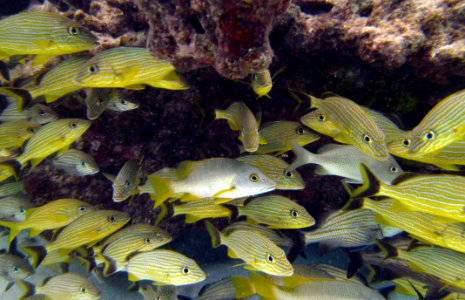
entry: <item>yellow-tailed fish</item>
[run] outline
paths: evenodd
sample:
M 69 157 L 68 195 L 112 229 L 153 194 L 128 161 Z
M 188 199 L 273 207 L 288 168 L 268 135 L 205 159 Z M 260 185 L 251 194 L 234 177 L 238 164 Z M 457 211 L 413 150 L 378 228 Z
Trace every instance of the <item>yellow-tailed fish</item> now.
M 228 246 L 228 255 L 232 258 L 238 258 L 243 260 L 247 266 L 248 269 L 258 270 L 271 275 L 282 276 L 291 276 L 293 273 L 293 268 L 290 262 L 288 261 L 284 252 L 281 248 L 272 243 L 269 239 L 254 231 L 242 230 L 237 230 L 225 232 L 223 233 L 219 231 L 210 223 L 206 221 L 207 230 L 211 236 L 212 242 L 214 248 L 224 245 Z
M 22 222 L 25 220 L 26 210 L 31 208 L 33 206 L 30 202 L 26 197 L 19 195 L 12 195 L 0 199 L 0 218 L 1 220 L 17 222 Z
M 372 300 L 383 300 L 385 299 L 378 291 L 357 283 L 328 278 L 307 279 L 307 281 L 300 284 L 293 288 L 289 288 L 285 286 L 281 287 L 274 284 L 262 275 L 255 273 L 251 273 L 250 277 L 259 295 L 267 299 L 275 300 L 301 300 L 335 299 Z
M 182 215 L 186 215 L 185 219 L 185 223 L 194 223 L 200 220 L 208 218 L 222 218 L 227 217 L 229 221 L 232 214 L 232 211 L 228 208 L 221 205 L 215 203 L 214 199 L 210 198 L 203 199 L 192 201 L 182 204 L 177 204 L 173 205 L 173 216 Z
M 89 120 L 75 119 L 59 119 L 44 125 L 31 137 L 24 148 L 24 152 L 15 159 L 24 167 L 27 162 L 31 160 L 31 165 L 34 167 L 38 165 L 44 159 L 48 156 L 56 152 L 67 150 L 67 148 L 89 128 L 91 124 Z
M 18 279 L 22 279 L 26 278 L 34 273 L 34 270 L 29 263 L 25 259 L 15 255 L 7 253 L 0 253 L 0 277 L 10 282 Z
M 44 96 L 46 102 L 48 103 L 53 102 L 65 95 L 78 90 L 82 88 L 73 81 L 81 66 L 84 66 L 89 57 L 84 56 L 82 57 L 71 57 L 61 62 L 46 73 L 41 79 L 37 86 L 29 88 L 26 88 L 34 99 L 40 96 Z
M 308 213 L 304 207 L 286 197 L 278 195 L 270 195 L 256 198 L 246 201 L 244 207 L 238 207 L 238 216 L 245 215 L 248 221 L 254 223 L 266 224 L 269 228 L 286 229 L 298 229 L 308 227 L 315 224 L 314 218 Z
M 369 155 L 379 160 L 384 160 L 388 158 L 388 149 L 385 140 L 385 135 L 378 127 L 375 121 L 357 104 L 351 100 L 337 96 L 332 96 L 324 99 L 320 99 L 310 96 L 311 100 L 311 107 L 317 109 L 301 117 L 302 123 L 314 130 L 318 132 L 332 136 L 336 141 L 353 145 Z M 328 129 L 325 123 L 328 119 L 332 125 Z
M 115 47 L 103 51 L 93 57 L 84 65 L 79 70 L 74 82 L 83 87 L 118 88 L 139 89 L 143 89 L 143 85 L 149 85 L 153 87 L 175 90 L 183 90 L 189 88 L 176 73 L 173 65 L 169 61 L 155 58 L 149 52 L 147 48 L 127 47 Z
M 88 50 L 96 44 L 96 38 L 86 29 L 81 25 L 59 14 L 39 11 L 31 11 L 16 14 L 0 20 L 0 59 L 5 59 L 15 55 L 28 55 L 35 54 L 33 65 L 44 63 L 52 56 L 67 54 Z
M 113 194 L 112 198 L 114 202 L 121 202 L 127 199 L 132 195 L 136 193 L 136 188 L 140 182 L 141 172 L 141 167 L 138 161 L 132 160 L 128 160 L 123 166 L 118 173 L 114 180 L 112 185 L 113 189 Z
M 37 132 L 40 127 L 40 125 L 31 122 L 26 120 L 19 120 L 7 122 L 0 124 L 0 149 L 13 149 L 20 148 L 24 142 L 31 138 L 35 132 Z
M 138 108 L 139 104 L 130 100 L 130 99 L 121 95 L 120 91 L 115 89 L 111 95 L 110 96 L 110 100 L 107 106 L 107 110 L 118 112 L 123 112 L 133 110 Z
M 56 275 L 47 279 L 43 285 L 33 287 L 29 286 L 22 289 L 26 289 L 26 295 L 37 294 L 37 295 L 41 294 L 46 296 L 46 299 L 55 300 L 61 300 L 65 299 L 74 300 L 96 300 L 100 298 L 100 291 L 90 280 L 83 276 L 76 273 L 69 272 L 57 275 Z
M 58 115 L 54 110 L 47 106 L 39 103 L 35 104 L 31 107 L 24 110 L 20 112 L 17 108 L 17 104 L 14 102 L 12 102 L 3 110 L 0 116 L 0 121 L 5 122 L 21 120 L 27 120 L 33 123 L 40 124 L 45 124 L 54 120 L 58 119 Z
M 392 185 L 388 185 L 379 181 L 374 174 L 363 165 L 361 165 L 361 172 L 363 180 L 363 185 L 354 190 L 349 192 L 352 198 L 360 198 L 372 196 L 387 196 L 395 200 L 391 209 L 394 211 L 401 211 L 408 210 L 424 212 L 447 219 L 461 221 L 465 221 L 465 198 L 462 196 L 465 192 L 465 177 L 457 175 L 439 174 L 407 174 L 395 180 Z
M 111 210 L 98 210 L 86 214 L 76 220 L 67 226 L 60 232 L 52 243 L 46 245 L 45 247 L 48 253 L 52 251 L 60 249 L 64 253 L 68 252 L 81 246 L 99 241 L 122 227 L 130 221 L 130 217 L 127 213 Z
M 353 210 L 338 210 L 328 215 L 323 221 L 319 227 L 313 230 L 304 232 L 305 245 L 316 242 L 325 247 L 329 247 L 333 248 L 338 247 L 356 247 L 374 244 L 376 240 L 385 237 L 381 226 L 374 221 L 375 214 L 373 211 L 366 209 L 357 209 Z M 402 232 L 399 229 L 397 233 Z
M 298 122 L 288 121 L 277 121 L 275 122 L 267 123 L 262 126 L 259 131 L 259 135 L 266 141 L 266 144 L 260 144 L 258 150 L 254 153 L 259 154 L 275 153 L 278 155 L 288 151 L 292 149 L 291 142 L 296 141 L 299 145 L 303 146 L 318 140 L 320 136 L 308 128 Z
M 248 155 L 246 156 L 238 157 L 237 160 L 244 162 L 252 166 L 257 168 L 262 171 L 265 175 L 276 183 L 276 189 L 283 190 L 299 190 L 305 188 L 305 184 L 300 174 L 296 171 L 286 171 L 289 165 L 283 160 L 277 157 L 269 155 Z
M 231 276 L 222 279 L 218 281 L 204 285 L 199 292 L 198 296 L 193 299 L 198 300 L 206 300 L 229 299 L 243 299 L 251 296 L 255 294 L 255 288 L 250 279 L 240 276 Z
M 171 285 L 166 285 L 158 286 L 154 287 L 153 285 L 148 285 L 146 286 L 140 286 L 138 292 L 142 295 L 144 300 L 178 300 L 176 287 Z
M 392 156 L 388 155 L 388 159 L 382 161 L 374 158 L 361 151 L 353 145 L 327 144 L 319 148 L 317 153 L 313 153 L 293 142 L 293 151 L 296 157 L 287 170 L 292 171 L 306 164 L 318 164 L 314 172 L 319 175 L 331 175 L 345 177 L 344 181 L 350 183 L 363 183 L 359 167 L 361 163 L 365 164 L 370 170 L 378 176 L 383 183 L 391 183 L 397 176 L 403 172 L 401 167 Z
M 0 197 L 12 196 L 13 195 L 20 194 L 24 194 L 24 183 L 21 181 L 17 181 L 19 182 L 14 182 L 2 184 L 0 186 Z
M 267 69 L 262 71 L 252 74 L 251 79 L 251 86 L 253 90 L 258 97 L 259 98 L 265 96 L 269 98 L 270 98 L 268 94 L 271 90 L 273 85 L 271 76 L 270 71 Z
M 157 249 L 157 250 L 150 251 L 136 254 L 130 258 L 126 266 L 126 270 L 128 273 L 128 278 L 130 281 L 149 280 L 161 285 L 171 285 L 178 286 L 196 283 L 205 280 L 206 276 L 203 270 L 199 267 L 195 261 L 181 254 L 174 251 Z
M 101 246 L 104 247 L 109 244 L 114 242 L 119 239 L 127 235 L 138 234 L 142 233 L 153 234 L 160 244 L 168 243 L 172 239 L 170 235 L 165 231 L 159 227 L 144 223 L 136 223 L 138 224 L 133 224 L 129 226 L 114 233 L 104 240 Z
M 260 143 L 267 143 L 262 138 L 261 140 L 258 132 L 259 126 L 259 122 L 249 108 L 242 102 L 234 102 L 225 110 L 215 109 L 215 119 L 226 119 L 231 129 L 236 131 L 240 131 L 239 138 L 241 141 L 245 151 L 250 152 L 255 152 L 258 148 Z
M 0 159 L 0 183 L 5 180 L 11 177 L 17 177 L 17 170 L 16 166 L 6 159 Z
M 103 272 L 106 276 L 120 270 L 124 270 L 125 264 L 129 256 L 139 252 L 149 251 L 159 247 L 171 241 L 171 237 L 168 239 L 161 239 L 158 234 L 153 232 L 145 233 L 136 232 L 132 231 L 121 237 L 115 241 L 102 247 L 98 246 L 93 246 L 96 264 L 103 263 L 105 264 Z
M 192 199 L 211 198 L 217 198 L 218 203 L 226 202 L 235 198 L 240 198 L 252 195 L 264 193 L 275 189 L 276 184 L 258 169 L 247 164 L 233 159 L 225 158 L 213 158 L 197 161 L 185 161 L 180 164 L 176 171 L 176 178 L 171 179 L 158 176 L 148 177 L 155 191 L 155 195 L 151 195 L 156 207 L 163 203 L 166 199 L 181 195 L 184 200 Z
M 445 98 L 435 105 L 415 128 L 411 132 L 413 138 L 408 151 L 410 155 L 414 156 L 429 153 L 439 149 L 456 141 L 464 139 L 465 133 L 465 90 L 461 90 Z
M 63 227 L 71 223 L 80 217 L 94 210 L 93 206 L 83 201 L 69 198 L 65 198 L 52 201 L 37 208 L 30 208 L 26 210 L 25 221 L 23 222 L 16 222 L 0 221 L 0 225 L 10 228 L 10 232 L 9 241 L 11 242 L 19 232 L 25 229 L 30 229 L 29 236 L 33 237 L 45 230 L 55 229 Z
M 263 226 L 257 224 L 251 225 L 244 221 L 235 222 L 226 227 L 223 231 L 226 232 L 230 232 L 238 230 L 247 231 L 253 231 L 269 239 L 273 243 L 279 246 L 288 247 L 291 245 L 291 240 L 288 238 L 281 235 L 277 232 L 270 228 Z
M 463 235 L 465 231 L 465 225 L 461 223 L 442 223 L 437 221 L 435 216 L 421 212 L 409 211 L 403 211 L 395 212 L 390 209 L 393 202 L 392 198 L 379 201 L 372 200 L 368 198 L 363 198 L 363 208 L 369 209 L 377 213 L 374 219 L 378 223 L 398 228 L 405 231 L 418 240 L 426 242 L 465 253 L 465 239 Z
M 95 174 L 99 172 L 99 168 L 93 157 L 86 153 L 75 149 L 71 149 L 53 159 L 53 164 L 55 168 L 65 171 L 68 174 L 74 176 L 85 176 Z

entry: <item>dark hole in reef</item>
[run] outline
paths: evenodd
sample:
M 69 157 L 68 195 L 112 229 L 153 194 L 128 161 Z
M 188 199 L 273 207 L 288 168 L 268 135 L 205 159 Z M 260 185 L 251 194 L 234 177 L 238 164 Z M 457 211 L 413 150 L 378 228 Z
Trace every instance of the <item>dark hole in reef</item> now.
M 190 16 L 187 18 L 187 22 L 193 27 L 196 32 L 196 33 L 200 34 L 204 34 L 205 32 L 205 30 L 201 24 L 199 20 L 196 16 L 192 15 L 194 16 Z
M 298 1 L 297 3 L 300 7 L 302 12 L 312 15 L 316 15 L 324 13 L 328 13 L 333 7 L 333 4 L 329 3 L 325 1 Z
M 371 14 L 372 10 L 373 9 L 371 5 L 361 8 L 359 12 L 357 13 L 362 17 L 367 17 Z

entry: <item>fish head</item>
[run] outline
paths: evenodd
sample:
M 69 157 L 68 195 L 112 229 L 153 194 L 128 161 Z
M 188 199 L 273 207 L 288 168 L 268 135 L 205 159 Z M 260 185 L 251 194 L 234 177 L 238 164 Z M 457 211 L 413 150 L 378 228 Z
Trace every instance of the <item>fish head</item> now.
M 82 157 L 76 166 L 76 169 L 78 173 L 78 174 L 85 175 L 90 175 L 98 173 L 100 169 L 99 168 L 95 161 L 92 157 Z
M 170 236 L 165 232 L 157 231 L 152 232 L 142 233 L 137 234 L 138 238 L 142 242 L 140 248 L 139 246 L 138 251 L 142 252 L 143 251 L 149 251 L 162 246 L 168 243 L 172 240 L 172 237 Z
M 281 222 L 284 224 L 288 224 L 287 228 L 293 228 L 295 229 L 309 227 L 315 224 L 315 219 L 309 214 L 305 208 L 301 206 L 296 204 L 289 208 L 289 210 L 284 212 L 285 221 Z
M 173 272 L 170 276 L 170 281 L 175 285 L 184 285 L 191 284 L 203 281 L 206 279 L 206 274 L 198 265 L 195 261 L 187 257 L 182 256 L 184 257 L 174 262 L 177 272 Z
M 299 173 L 296 170 L 290 171 L 285 168 L 280 175 L 279 177 L 280 178 L 275 180 L 277 184 L 276 188 L 278 189 L 289 190 L 298 190 L 303 189 L 305 188 L 305 184 L 303 179 Z
M 257 168 L 247 165 L 242 169 L 243 171 L 238 173 L 234 179 L 233 186 L 238 190 L 242 190 L 244 195 L 253 195 L 265 193 L 272 190 L 276 189 L 276 183 Z
M 75 220 L 88 213 L 95 211 L 95 208 L 90 204 L 83 201 L 78 200 L 74 199 L 64 199 L 61 201 L 66 201 L 66 205 L 69 212 L 69 217 L 74 220 Z
M 95 300 L 100 298 L 101 294 L 100 290 L 90 281 L 86 278 L 74 273 L 64 273 L 64 275 L 69 278 L 68 283 L 69 281 L 69 286 L 67 286 L 67 296 L 69 296 L 69 299 L 90 300 Z
M 320 139 L 319 135 L 308 128 L 300 124 L 298 124 L 294 129 L 294 134 L 292 138 L 292 140 L 297 142 L 298 144 L 302 146 L 311 143 Z
M 108 211 L 107 213 L 106 222 L 108 227 L 116 228 L 120 228 L 130 221 L 131 218 L 129 214 L 124 212 L 118 211 Z
M 390 153 L 397 156 L 404 157 L 408 155 L 408 150 L 412 142 L 412 137 L 410 136 L 406 136 L 404 137 L 395 139 L 388 144 L 388 146 Z
M 31 112 L 31 118 L 32 122 L 39 124 L 45 124 L 55 120 L 58 119 L 58 115 L 54 110 L 47 106 L 42 104 L 36 104 L 32 107 Z
M 29 139 L 35 133 L 36 133 L 41 126 L 39 124 L 35 124 L 31 122 L 27 122 L 23 125 L 25 126 L 19 130 L 18 131 L 18 137 L 22 139 Z
M 6 276 L 9 280 L 20 279 L 24 279 L 28 277 L 33 274 L 34 274 L 34 270 L 27 260 L 15 255 L 9 254 L 2 254 L 2 259 L 0 260 L 6 264 L 5 266 Z
M 92 89 L 86 89 L 86 98 L 85 100 L 87 108 L 87 118 L 91 120 L 97 119 L 105 110 L 110 100 L 110 95 L 113 89 L 97 88 Z
M 67 19 L 60 22 L 60 26 L 56 26 L 54 30 L 52 30 L 50 39 L 61 49 L 66 50 L 72 50 L 72 52 L 77 52 L 87 50 L 98 44 L 95 36 L 90 33 L 90 31 L 80 24 L 71 20 Z
M 255 267 L 261 271 L 271 275 L 281 276 L 285 277 L 293 275 L 293 266 L 288 260 L 283 250 L 270 242 L 269 245 L 271 247 L 263 247 L 262 250 L 255 259 Z
M 250 130 L 243 130 L 242 129 L 240 138 L 242 142 L 245 151 L 250 152 L 255 152 L 258 150 L 260 137 L 258 131 L 258 126 L 257 128 Z
M 78 72 L 74 80 L 76 84 L 85 87 L 112 87 L 119 78 L 111 64 L 107 59 L 100 57 L 98 53 L 97 55 L 88 60 L 81 68 Z
M 379 132 L 379 135 L 375 133 L 364 132 L 357 138 L 356 143 L 357 148 L 375 158 L 379 160 L 386 160 L 388 157 L 388 148 L 385 141 L 383 132 Z
M 432 129 L 423 130 L 415 128 L 412 132 L 413 137 L 408 149 L 408 153 L 415 156 L 424 154 L 432 152 L 444 146 L 445 146 L 442 142 L 438 137 L 437 133 Z
M 383 161 L 377 160 L 368 166 L 371 171 L 384 183 L 390 184 L 394 179 L 400 175 L 404 171 L 401 167 L 393 157 L 389 155 L 388 159 Z
M 269 70 L 264 70 L 264 71 L 252 74 L 251 79 L 251 86 L 253 90 L 259 97 L 265 96 L 269 95 L 268 94 L 271 90 L 273 85 L 272 82 L 271 74 L 270 74 Z
M 83 135 L 86 130 L 90 127 L 91 123 L 90 121 L 81 119 L 68 119 L 67 122 L 66 127 L 67 125 L 67 130 L 64 134 L 64 140 L 68 142 L 69 141 L 74 141 L 82 135 Z
M 122 95 L 121 94 L 118 89 L 114 89 L 110 96 L 108 108 L 111 110 L 116 111 L 122 112 L 131 110 L 139 108 L 139 104 L 131 101 Z
M 313 110 L 301 117 L 301 122 L 306 126 L 319 133 L 330 136 L 335 136 L 341 132 L 340 128 L 337 125 L 336 121 L 332 119 L 330 115 L 323 110 L 319 108 Z

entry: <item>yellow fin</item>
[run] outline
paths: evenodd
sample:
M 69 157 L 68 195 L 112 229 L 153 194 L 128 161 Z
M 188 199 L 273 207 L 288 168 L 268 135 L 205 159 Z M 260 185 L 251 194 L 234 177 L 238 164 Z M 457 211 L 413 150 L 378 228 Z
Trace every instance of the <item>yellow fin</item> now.
M 56 154 L 57 156 L 61 156 L 62 155 L 68 151 L 70 147 L 70 145 L 66 146 L 57 151 Z
M 34 237 L 38 235 L 43 231 L 38 229 L 32 228 L 30 228 L 29 231 L 29 236 L 30 238 Z
M 227 253 L 230 258 L 239 258 L 237 255 L 232 249 L 228 248 Z
M 155 191 L 155 194 L 151 194 L 151 198 L 154 202 L 155 200 L 154 207 L 155 208 L 159 206 L 164 203 L 167 199 L 169 199 L 172 193 L 170 187 L 170 180 L 156 176 L 151 176 L 153 177 L 149 177 L 150 183 Z
M 391 211 L 396 213 L 408 211 L 412 211 L 411 210 L 410 208 L 406 206 L 398 200 L 394 200 L 390 208 Z
M 346 137 L 343 135 L 337 135 L 333 137 L 334 140 L 338 142 L 346 144 L 350 144 L 350 140 L 349 142 Z
M 264 145 L 262 144 L 267 144 L 267 140 L 262 136 L 260 136 L 259 139 L 259 144 Z
M 52 55 L 39 54 L 35 56 L 31 63 L 31 64 L 33 67 L 38 66 L 44 64 L 49 61 L 52 56 L 53 58 L 53 55 Z
M 155 225 L 158 226 L 166 215 L 167 215 L 168 211 L 167 205 L 165 204 L 161 204 L 160 207 L 160 212 L 157 217 L 155 221 Z
M 47 94 L 44 96 L 45 100 L 46 103 L 50 103 L 54 102 L 63 96 L 61 95 Z
M 250 273 L 250 279 L 252 283 L 256 290 L 256 293 L 266 299 L 273 300 L 277 300 L 277 298 L 274 294 L 275 285 L 273 283 L 263 276 L 257 273 Z
M 133 85 L 126 86 L 123 88 L 127 89 L 132 90 L 143 90 L 145 89 L 145 85 L 139 84 L 135 84 Z
M 213 198 L 221 198 L 221 195 L 226 193 L 229 192 L 234 191 L 236 189 L 234 186 L 228 189 L 223 190 L 216 193 L 211 197 Z M 216 201 L 215 202 L 216 204 Z
M 381 214 L 376 213 L 374 219 L 375 222 L 382 225 L 388 226 L 392 226 L 392 224 L 391 224 L 384 219 Z
M 9 228 L 10 230 L 8 243 L 10 244 L 19 233 L 24 229 L 22 226 L 25 223 L 19 222 L 1 221 L 0 222 L 0 226 L 3 226 Z
M 189 87 L 175 71 L 173 70 L 166 75 L 162 78 L 157 78 L 143 82 L 149 85 L 154 87 L 167 89 L 172 90 L 185 90 L 189 88 Z
M 31 167 L 33 168 L 40 164 L 44 159 L 45 158 L 33 158 L 35 159 L 31 159 Z
M 438 163 L 434 163 L 435 166 L 445 170 L 452 171 L 460 171 L 460 167 L 456 165 L 450 164 L 444 164 Z
M 188 224 L 194 223 L 205 218 L 201 217 L 200 217 L 189 214 L 187 214 L 185 218 L 185 223 Z
M 236 289 L 236 298 L 239 299 L 243 299 L 251 296 L 255 294 L 256 290 L 254 286 L 251 281 L 247 278 L 240 276 L 231 276 L 231 280 L 234 285 Z

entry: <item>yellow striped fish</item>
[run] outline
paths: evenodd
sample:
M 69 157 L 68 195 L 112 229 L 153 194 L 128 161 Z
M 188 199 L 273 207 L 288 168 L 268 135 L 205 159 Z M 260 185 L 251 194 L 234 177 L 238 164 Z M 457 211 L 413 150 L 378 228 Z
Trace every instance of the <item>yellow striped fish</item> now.
M 34 133 L 38 131 L 40 125 L 24 120 L 13 121 L 7 122 L 0 124 L 0 149 L 13 149 L 20 148 L 24 142 L 31 138 Z
M 248 278 L 240 276 L 230 276 L 215 282 L 207 284 L 203 286 L 195 300 L 206 300 L 229 299 L 243 299 L 251 296 L 255 294 L 255 288 L 251 281 Z
M 84 56 L 82 57 L 71 57 L 61 62 L 46 73 L 41 79 L 37 86 L 29 88 L 23 87 L 28 90 L 34 99 L 39 97 L 44 96 L 46 102 L 49 103 L 53 102 L 67 94 L 83 88 L 74 83 L 73 79 L 77 74 L 81 67 L 88 61 L 89 57 Z
M 374 221 L 375 214 L 373 211 L 366 209 L 357 209 L 353 210 L 338 210 L 328 215 L 317 229 L 304 232 L 305 245 L 318 242 L 322 245 L 333 248 L 338 247 L 356 247 L 374 244 L 376 239 L 380 239 L 384 237 L 383 228 Z M 397 233 L 402 232 L 399 229 Z
M 122 227 L 130 221 L 130 217 L 127 213 L 111 210 L 98 210 L 86 214 L 76 220 L 67 226 L 61 231 L 53 242 L 45 246 L 48 253 L 55 250 L 62 249 L 68 252 L 81 246 L 84 245 L 99 241 Z
M 445 98 L 435 105 L 415 128 L 411 132 L 414 138 L 410 144 L 408 152 L 412 155 L 420 155 L 432 152 L 452 143 L 463 139 L 465 135 L 465 90 L 461 90 Z
M 81 25 L 59 14 L 40 11 L 32 11 L 28 12 L 24 12 L 5 18 L 0 21 L 0 59 L 5 59 L 15 55 L 28 55 L 33 54 L 37 55 L 33 61 L 33 65 L 44 63 L 52 56 L 67 54 L 88 50 L 96 44 L 96 38 L 86 29 Z
M 23 196 L 15 195 L 11 195 L 13 196 L 8 196 L 0 199 L 0 219 L 5 221 L 22 222 L 25 220 L 26 209 L 31 209 L 32 205 L 28 199 Z
M 10 282 L 18 279 L 22 279 L 26 278 L 34 273 L 34 269 L 30 265 L 27 260 L 15 255 L 7 253 L 0 253 L 0 277 Z
M 173 285 L 177 286 L 191 284 L 203 281 L 207 277 L 203 270 L 199 267 L 195 261 L 179 253 L 169 250 L 162 250 L 160 249 L 136 254 L 130 258 L 125 269 L 128 273 L 128 279 L 131 281 L 148 280 L 156 282 L 158 284 Z
M 0 159 L 0 183 L 9 178 L 13 176 L 17 177 L 16 171 L 17 173 L 16 167 L 7 160 L 9 159 Z
M 377 125 L 380 130 L 384 132 L 385 136 L 386 143 L 388 144 L 396 139 L 404 137 L 406 132 L 398 127 L 396 124 L 387 117 L 381 113 L 377 111 L 371 109 L 367 107 L 361 107 L 373 120 Z
M 262 171 L 265 175 L 276 183 L 276 189 L 283 190 L 299 190 L 305 188 L 305 184 L 300 174 L 296 171 L 292 171 L 286 170 L 289 166 L 285 161 L 277 157 L 269 155 L 248 155 L 237 158 L 236 160 L 244 162 L 252 166 L 257 168 Z
M 210 198 L 203 199 L 192 201 L 182 204 L 177 204 L 173 205 L 173 217 L 180 215 L 186 215 L 185 220 L 185 224 L 194 223 L 200 220 L 208 218 L 222 218 L 227 217 L 229 221 L 232 214 L 232 211 L 228 208 L 218 204 L 216 204 L 214 199 Z
M 271 242 L 270 240 L 254 231 L 240 230 L 229 231 L 223 233 L 217 230 L 210 222 L 206 221 L 207 229 L 212 239 L 212 244 L 214 248 L 224 245 L 228 246 L 228 257 L 241 259 L 246 263 L 248 269 L 258 270 L 271 275 L 282 276 L 291 276 L 293 273 L 293 268 L 291 264 L 287 259 L 283 250 Z
M 25 288 L 23 283 L 23 289 L 26 289 L 26 295 L 37 294 L 37 295 L 41 294 L 52 300 L 63 299 L 77 299 L 96 300 L 100 298 L 101 291 L 88 279 L 76 273 L 69 272 L 57 275 L 56 275 L 47 279 L 44 284 L 31 289 L 31 287 Z
M 394 211 L 400 211 L 409 210 L 427 213 L 449 219 L 465 222 L 465 199 L 463 195 L 465 192 L 465 177 L 456 175 L 438 174 L 413 174 L 406 176 L 401 176 L 391 185 L 387 185 L 381 182 L 362 164 L 361 171 L 364 184 L 353 191 L 349 192 L 352 198 L 360 198 L 372 196 L 386 196 L 396 200 L 391 208 Z
M 363 208 L 369 209 L 377 213 L 374 220 L 381 224 L 398 228 L 405 231 L 418 240 L 426 242 L 465 253 L 465 240 L 463 233 L 465 230 L 465 225 L 461 223 L 446 224 L 435 221 L 436 217 L 432 215 L 419 212 L 409 211 L 405 211 L 395 212 L 390 209 L 394 200 L 390 199 L 379 201 L 372 200 L 368 198 L 363 198 Z
M 288 198 L 278 195 L 269 195 L 251 199 L 246 201 L 244 207 L 238 207 L 238 215 L 241 216 L 243 215 L 247 217 L 248 222 L 266 224 L 269 228 L 286 229 L 298 229 L 308 227 L 315 224 L 315 219 L 308 213 L 304 207 L 291 200 Z
M 143 85 L 149 85 L 153 87 L 175 90 L 183 90 L 189 88 L 176 73 L 174 66 L 168 61 L 153 57 L 146 48 L 128 47 L 116 47 L 102 51 L 93 57 L 84 65 L 79 70 L 74 82 L 83 87 L 118 88 L 139 89 L 143 89 Z
M 138 224 L 133 224 L 112 234 L 101 243 L 101 246 L 104 247 L 127 235 L 138 234 L 153 234 L 159 241 L 159 243 L 168 243 L 172 238 L 167 232 L 160 228 L 146 223 L 136 223 Z
M 262 71 L 252 74 L 251 79 L 251 86 L 256 95 L 260 98 L 264 96 L 269 98 L 271 99 L 272 98 L 268 95 L 271 90 L 273 85 L 272 80 L 272 78 L 269 70 L 267 69 L 266 69 Z
M 375 158 L 380 160 L 384 160 L 388 158 L 388 149 L 385 140 L 385 135 L 378 127 L 375 121 L 357 104 L 351 100 L 338 96 L 333 96 L 322 99 L 315 98 L 310 96 L 311 102 L 311 107 L 316 109 L 301 118 L 302 123 L 314 130 L 323 134 L 327 134 L 333 137 L 336 141 L 349 144 L 352 144 L 362 151 Z M 325 128 L 325 124 L 328 119 L 337 128 Z
M 86 153 L 75 149 L 70 149 L 52 160 L 54 167 L 60 170 L 64 171 L 68 174 L 74 176 L 85 176 L 95 174 L 99 172 L 99 168 L 95 161 L 93 157 Z
M 22 194 L 24 193 L 24 183 L 21 181 L 17 181 L 19 182 L 14 182 L 3 184 L 0 185 L 0 197 L 13 196 L 11 195 Z
M 267 238 L 274 244 L 285 247 L 289 247 L 292 243 L 290 239 L 281 235 L 277 232 L 270 228 L 264 226 L 258 225 L 251 225 L 244 221 L 235 222 L 227 226 L 223 231 L 226 232 L 230 232 L 238 230 L 247 231 L 253 231 Z
M 142 172 L 141 167 L 138 161 L 132 160 L 128 160 L 123 166 L 118 173 L 113 182 L 112 186 L 113 190 L 113 194 L 112 198 L 114 202 L 121 202 L 125 200 L 135 193 L 137 193 L 136 189 L 140 182 L 141 172 Z
M 0 116 L 0 121 L 5 122 L 21 120 L 27 120 L 37 124 L 45 124 L 57 119 L 58 119 L 58 115 L 54 110 L 47 106 L 39 103 L 35 104 L 31 107 L 24 110 L 20 112 L 17 108 L 16 102 L 11 102 L 2 112 Z
M 89 128 L 91 124 L 90 121 L 79 119 L 60 119 L 49 123 L 40 128 L 31 138 L 27 143 L 22 154 L 15 159 L 24 167 L 26 163 L 31 160 L 32 167 L 37 166 L 44 159 L 48 156 L 54 153 L 67 148 Z
M 60 228 L 65 226 L 82 216 L 94 210 L 93 206 L 83 201 L 69 198 L 65 198 L 52 201 L 37 208 L 31 208 L 26 211 L 25 220 L 24 222 L 16 222 L 0 221 L 0 225 L 10 228 L 9 243 L 15 238 L 18 233 L 25 229 L 30 229 L 29 236 L 33 237 L 45 230 Z
M 292 149 L 291 142 L 294 141 L 300 145 L 303 146 L 313 142 L 319 140 L 320 136 L 308 128 L 298 122 L 288 121 L 278 121 L 274 122 L 268 123 L 262 126 L 259 131 L 259 135 L 266 141 L 266 144 L 260 144 L 258 150 L 254 153 L 259 154 L 265 154 L 272 153 L 278 155 L 280 155 Z

